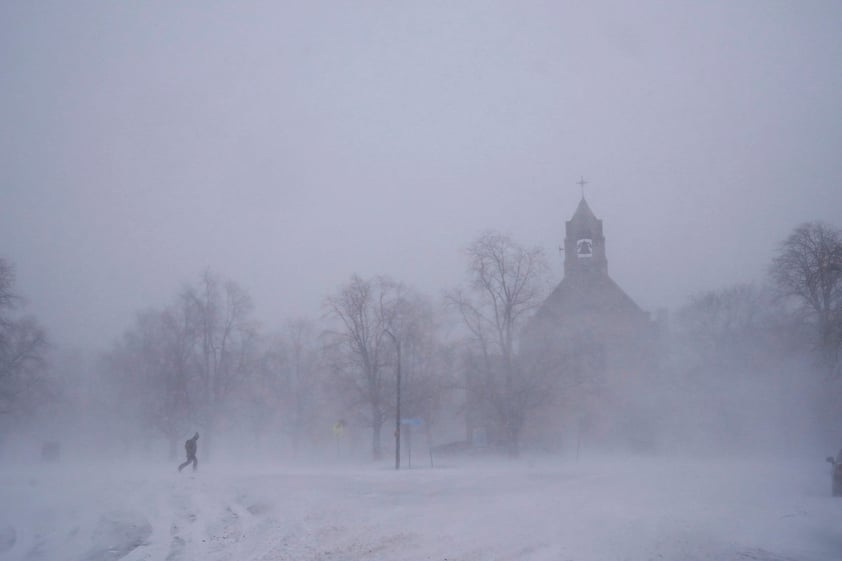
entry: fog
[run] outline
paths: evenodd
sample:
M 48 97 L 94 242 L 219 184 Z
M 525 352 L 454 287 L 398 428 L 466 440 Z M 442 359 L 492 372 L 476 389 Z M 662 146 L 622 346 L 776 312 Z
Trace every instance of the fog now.
M 698 5 L 649 2 L 421 2 L 84 3 L 8 1 L 0 10 L 0 559 L 693 559 L 828 560 L 842 557 L 839 497 L 833 498 L 827 457 L 842 447 L 842 124 L 842 5 L 832 2 L 707 2 Z M 785 253 L 806 239 L 823 251 L 810 262 L 828 290 L 816 301 L 791 268 L 799 256 Z M 198 431 L 198 470 L 178 471 L 188 438 Z
M 842 202 L 840 149 L 839 7 L 834 3 L 709 2 L 699 6 L 666 6 L 655 3 L 475 3 L 386 6 L 375 3 L 253 3 L 246 7 L 207 6 L 203 3 L 85 4 L 5 2 L 0 12 L 2 219 L 3 254 L 16 265 L 20 289 L 61 346 L 100 347 L 115 339 L 141 307 L 164 304 L 175 290 L 208 267 L 238 280 L 256 299 L 261 320 L 272 326 L 289 317 L 318 315 L 322 299 L 352 273 L 392 275 L 433 294 L 460 281 L 463 267 L 459 252 L 480 229 L 498 229 L 554 254 L 580 195 L 576 181 L 585 176 L 589 201 L 606 225 L 612 274 L 645 310 L 676 307 L 697 291 L 762 277 L 775 245 L 796 225 L 807 220 L 837 221 Z

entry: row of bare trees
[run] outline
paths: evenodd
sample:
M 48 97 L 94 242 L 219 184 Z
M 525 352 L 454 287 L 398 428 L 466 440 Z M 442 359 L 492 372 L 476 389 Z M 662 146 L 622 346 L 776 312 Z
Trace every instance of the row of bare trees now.
M 398 439 L 402 417 L 431 428 L 454 392 L 468 392 L 485 402 L 510 451 L 516 454 L 519 435 L 529 411 L 548 397 L 547 386 L 539 384 L 518 350 L 521 327 L 545 295 L 547 267 L 541 250 L 523 248 L 507 236 L 486 232 L 468 248 L 468 279 L 464 287 L 446 294 L 446 307 L 456 311 L 461 327 L 449 325 L 442 308 L 404 283 L 382 276 L 366 279 L 356 275 L 326 299 L 322 325 L 304 321 L 293 322 L 285 334 L 270 336 L 261 334 L 252 318 L 252 303 L 240 287 L 207 271 L 196 285 L 186 287 L 166 309 L 143 311 L 105 358 L 107 376 L 139 425 L 169 440 L 171 453 L 176 454 L 181 437 L 202 426 L 206 452 L 222 419 L 248 424 L 255 436 L 283 427 L 295 449 L 313 433 L 315 425 L 331 418 L 348 418 L 371 429 L 371 455 L 381 458 L 384 426 L 393 421 Z M 445 339 L 443 327 L 453 327 L 458 336 Z
M 789 445 L 811 433 L 830 439 L 842 438 L 842 409 L 839 405 L 842 394 L 841 357 L 842 349 L 842 231 L 816 222 L 800 225 L 780 245 L 769 267 L 768 283 L 740 284 L 703 292 L 692 297 L 675 315 L 667 373 L 678 394 L 689 397 L 673 401 L 689 411 L 690 423 L 721 444 L 743 445 L 752 424 L 768 423 L 777 416 L 779 423 L 778 431 L 754 430 L 752 434 L 772 438 Z
M 206 453 L 212 449 L 215 432 L 232 398 L 256 370 L 255 357 L 257 330 L 252 314 L 253 308 L 249 296 L 234 281 L 226 281 L 207 271 L 196 285 L 186 287 L 170 306 L 161 311 L 149 310 L 138 314 L 135 323 L 105 357 L 106 371 L 114 383 L 120 402 L 126 405 L 143 426 L 153 428 L 169 440 L 171 456 L 175 454 L 180 437 L 193 426 L 202 426 L 204 433 L 204 448 Z
M 237 284 L 208 271 L 178 293 L 165 309 L 143 311 L 103 358 L 104 384 L 113 396 L 114 416 L 126 424 L 121 431 L 166 439 L 175 455 L 184 435 L 201 428 L 205 455 L 213 449 L 216 435 L 235 426 L 246 427 L 258 442 L 269 436 L 275 446 L 280 433 L 294 451 L 306 446 L 339 418 L 370 429 L 371 456 L 382 457 L 385 426 L 394 421 L 398 438 L 402 418 L 421 420 L 428 429 L 444 417 L 463 417 L 476 408 L 494 431 L 495 443 L 515 456 L 519 450 L 525 425 L 543 407 L 556 407 L 577 382 L 575 369 L 559 354 L 564 346 L 551 344 L 537 350 L 523 339 L 525 325 L 548 293 L 548 267 L 541 249 L 522 246 L 507 236 L 492 231 L 479 236 L 466 250 L 466 278 L 461 287 L 446 292 L 442 306 L 402 282 L 383 276 L 364 278 L 356 275 L 326 298 L 321 321 L 296 320 L 279 333 L 265 334 L 255 321 L 250 296 Z M 687 382 L 686 392 L 697 391 L 700 383 L 716 384 L 716 373 L 767 370 L 782 364 L 781 357 L 805 348 L 838 385 L 842 350 L 842 233 L 827 225 L 811 223 L 799 227 L 782 243 L 770 267 L 771 289 L 738 286 L 696 295 L 678 312 L 671 353 L 687 376 L 663 372 L 666 385 Z M 14 292 L 12 266 L 0 259 L 0 416 L 22 407 L 34 387 L 42 386 L 47 337 L 34 319 L 16 314 L 21 302 Z M 721 388 L 712 387 L 710 394 L 722 395 Z M 664 360 L 666 370 L 680 367 Z
M 405 379 L 405 412 L 432 424 L 442 387 L 440 347 L 435 335 L 433 306 L 422 295 L 387 277 L 365 279 L 355 276 L 325 301 L 325 323 L 321 328 L 309 320 L 290 321 L 285 332 L 265 335 L 256 328 L 249 299 L 240 287 L 207 271 L 196 286 L 187 286 L 167 309 L 143 311 L 105 358 L 105 372 L 122 404 L 122 415 L 137 420 L 139 426 L 169 440 L 171 455 L 177 452 L 180 438 L 201 426 L 206 455 L 219 428 L 245 427 L 259 440 L 273 432 L 272 445 L 277 445 L 280 431 L 294 452 L 316 439 L 332 418 L 352 417 L 357 425 L 371 427 L 372 456 L 380 458 L 382 426 L 394 416 L 395 372 L 398 344 L 403 348 L 402 362 Z
M 442 390 L 461 390 L 465 400 L 482 410 L 485 423 L 492 423 L 498 446 L 517 456 L 524 428 L 531 416 L 576 394 L 577 387 L 588 381 L 564 353 L 564 345 L 534 337 L 524 339 L 524 328 L 547 294 L 547 265 L 541 249 L 524 247 L 507 236 L 489 231 L 476 239 L 466 250 L 467 278 L 463 286 L 446 293 L 445 302 L 462 327 L 447 345 L 438 339 L 430 322 L 432 305 L 403 285 L 386 278 L 367 280 L 357 277 L 327 300 L 330 316 L 338 322 L 328 333 L 332 371 L 340 377 L 342 393 L 366 409 L 372 432 L 372 452 L 379 458 L 382 425 L 395 415 L 392 405 L 396 349 L 391 333 L 403 344 L 426 339 L 432 343 L 414 355 L 428 363 L 426 403 L 442 403 Z M 677 329 L 669 335 L 661 370 L 648 380 L 702 399 L 723 433 L 735 438 L 739 433 L 723 411 L 736 411 L 743 415 L 759 413 L 742 400 L 761 384 L 785 386 L 804 374 L 797 362 L 811 358 L 830 374 L 826 383 L 839 387 L 842 344 L 842 235 L 839 230 L 818 222 L 798 226 L 779 248 L 771 264 L 769 285 L 739 285 L 697 294 L 677 313 Z M 727 395 L 732 404 L 710 407 Z M 434 406 L 418 413 L 426 418 L 435 412 Z M 837 405 L 834 416 L 842 419 L 842 411 Z
M 441 339 L 432 302 L 402 284 L 383 277 L 367 280 L 354 276 L 349 284 L 327 299 L 329 315 L 337 324 L 326 332 L 332 371 L 338 375 L 343 393 L 356 398 L 356 403 L 367 410 L 367 422 L 372 426 L 372 454 L 379 458 L 382 426 L 396 415 L 394 394 L 395 372 L 402 371 L 413 380 L 406 404 L 411 408 L 402 413 L 423 419 L 426 426 L 431 426 L 449 391 L 458 391 L 483 413 L 483 421 L 492 424 L 499 445 L 512 455 L 518 455 L 522 431 L 530 414 L 553 400 L 562 387 L 563 369 L 549 365 L 531 349 L 526 349 L 521 340 L 526 323 L 545 298 L 548 286 L 548 268 L 542 249 L 523 247 L 508 236 L 494 232 L 485 232 L 466 249 L 467 277 L 464 285 L 445 294 L 445 309 L 455 312 L 455 335 L 446 342 Z

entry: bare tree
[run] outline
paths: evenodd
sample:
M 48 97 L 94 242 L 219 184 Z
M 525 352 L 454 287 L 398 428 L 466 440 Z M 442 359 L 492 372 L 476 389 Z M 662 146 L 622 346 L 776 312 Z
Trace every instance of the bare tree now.
M 19 317 L 13 312 L 23 301 L 13 290 L 15 277 L 13 267 L 5 260 L 0 257 L 0 415 L 24 411 L 34 406 L 36 401 L 47 396 L 44 376 L 48 345 L 46 333 L 34 318 L 30 316 Z
M 441 345 L 437 338 L 437 327 L 433 307 L 427 298 L 417 295 L 411 295 L 405 300 L 401 315 L 401 323 L 395 330 L 401 335 L 404 406 L 405 416 L 422 419 L 429 424 L 433 419 L 443 388 L 442 384 Z
M 20 301 L 20 298 L 14 291 L 15 274 L 12 265 L 2 258 L 0 258 L 0 327 L 5 327 L 10 321 L 9 313 L 15 308 Z
M 842 231 L 818 222 L 801 224 L 781 245 L 771 265 L 770 274 L 781 294 L 792 298 L 797 302 L 805 320 L 814 326 L 817 337 L 817 346 L 822 362 L 831 373 L 840 374 L 840 352 L 842 348 Z
M 809 425 L 817 418 L 814 412 L 808 418 L 801 415 L 803 406 L 814 399 L 810 394 L 814 387 L 809 380 L 798 380 L 794 373 L 803 371 L 811 353 L 809 336 L 800 322 L 794 320 L 784 304 L 770 288 L 749 284 L 739 284 L 706 291 L 693 296 L 676 313 L 670 337 L 663 377 L 655 381 L 650 392 L 658 397 L 657 410 L 668 412 L 661 419 L 660 431 L 678 446 L 705 445 L 745 450 L 757 446 L 784 446 L 804 436 L 804 432 L 816 429 Z
M 199 414 L 205 433 L 203 450 L 206 456 L 210 456 L 215 430 L 230 397 L 255 369 L 257 334 L 256 325 L 251 316 L 253 308 L 249 295 L 233 281 L 224 281 L 210 271 L 205 271 L 197 287 L 187 287 L 181 295 L 181 301 L 196 333 L 198 360 L 198 376 L 195 392 L 197 396 Z
M 468 287 L 449 293 L 448 299 L 458 312 L 469 333 L 478 361 L 473 361 L 475 372 L 481 380 L 472 386 L 481 392 L 480 397 L 496 418 L 503 442 L 510 454 L 518 455 L 520 435 L 531 407 L 546 398 L 546 388 L 535 384 L 529 373 L 533 372 L 519 354 L 519 338 L 527 320 L 543 300 L 547 267 L 543 252 L 540 248 L 526 248 L 516 243 L 508 236 L 493 232 L 483 234 L 468 247 Z
M 33 317 L 24 317 L 12 321 L 4 331 L 0 348 L 0 415 L 36 405 L 35 400 L 49 395 L 42 376 L 46 367 L 46 353 L 48 344 L 45 332 Z
M 169 455 L 171 459 L 177 455 L 179 439 L 195 421 L 195 402 L 191 400 L 189 387 L 196 372 L 196 363 L 194 354 L 195 334 L 189 319 L 184 314 L 184 309 L 175 304 L 163 311 L 149 310 L 138 314 L 134 324 L 104 357 L 107 372 L 116 386 L 115 390 L 120 406 L 121 417 L 131 416 L 143 429 L 150 429 L 164 436 L 169 444 Z
M 311 321 L 303 319 L 289 321 L 285 332 L 274 336 L 264 345 L 256 378 L 249 384 L 250 402 L 248 413 L 256 435 L 262 434 L 275 422 L 280 423 L 280 429 L 290 437 L 293 453 L 298 454 L 307 436 L 312 436 L 320 415 L 319 401 L 320 370 L 318 341 L 315 327 Z
M 395 371 L 388 366 L 396 364 L 396 342 L 401 340 L 405 328 L 403 322 L 408 291 L 402 284 L 383 276 L 369 280 L 353 275 L 349 283 L 324 301 L 328 316 L 337 322 L 337 327 L 327 331 L 327 352 L 331 358 L 333 372 L 337 377 L 344 397 L 352 407 L 361 406 L 367 409 L 366 420 L 372 428 L 372 453 L 374 460 L 382 456 L 381 432 L 392 403 L 390 392 Z
M 760 354 L 755 350 L 759 344 L 765 343 L 764 331 L 768 331 L 771 316 L 766 295 L 751 284 L 739 284 L 715 291 L 707 291 L 693 296 L 677 313 L 679 332 L 682 340 L 697 358 L 696 360 L 708 366 L 720 367 L 725 363 L 732 363 L 736 361 L 746 361 Z
M 187 286 L 165 310 L 147 310 L 138 314 L 134 324 L 104 358 L 106 371 L 115 385 L 115 391 L 122 405 L 121 415 L 134 417 L 145 430 L 150 429 L 168 438 L 171 456 L 176 454 L 181 437 L 194 431 L 198 425 L 203 429 L 204 454 L 209 454 L 215 428 L 230 398 L 254 369 L 256 329 L 251 319 L 251 302 L 247 294 L 233 282 L 224 282 L 210 272 L 206 272 L 197 286 Z

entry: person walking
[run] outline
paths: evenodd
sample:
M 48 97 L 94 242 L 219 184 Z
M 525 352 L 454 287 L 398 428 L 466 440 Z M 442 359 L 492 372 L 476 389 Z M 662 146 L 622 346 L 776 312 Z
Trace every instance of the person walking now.
M 197 471 L 198 463 L 196 455 L 197 449 L 197 441 L 199 438 L 199 434 L 197 431 L 192 438 L 188 439 L 185 443 L 185 447 L 187 458 L 185 462 L 179 465 L 178 470 L 180 473 L 183 468 L 192 462 L 193 466 L 193 471 Z

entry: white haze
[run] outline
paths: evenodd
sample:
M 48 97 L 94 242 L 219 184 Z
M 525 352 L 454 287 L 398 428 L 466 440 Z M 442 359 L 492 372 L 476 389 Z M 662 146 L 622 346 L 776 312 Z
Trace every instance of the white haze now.
M 182 2 L 4 2 L 0 8 L 0 234 L 3 255 L 16 265 L 19 288 L 60 347 L 105 348 L 125 329 L 138 309 L 167 304 L 173 293 L 208 267 L 239 282 L 254 297 L 260 319 L 271 328 L 294 316 L 318 316 L 323 298 L 355 272 L 364 276 L 388 274 L 433 295 L 462 280 L 462 249 L 481 229 L 505 230 L 527 245 L 540 245 L 554 257 L 579 196 L 578 179 L 584 174 L 592 209 L 604 220 L 610 273 L 644 309 L 676 308 L 691 294 L 731 283 L 762 279 L 776 244 L 803 220 L 837 221 L 842 204 L 840 32 L 841 6 L 834 2 L 721 2 L 688 5 L 651 2 L 472 2 L 399 5 L 374 2 L 251 2 L 248 6 Z
M 168 306 L 181 288 L 209 269 L 237 282 L 251 295 L 264 333 L 280 332 L 291 317 L 321 318 L 323 301 L 352 275 L 391 275 L 437 300 L 443 291 L 464 281 L 464 247 L 483 229 L 503 230 L 525 245 L 544 247 L 552 262 L 552 284 L 562 280 L 557 248 L 581 195 L 576 180 L 585 176 L 588 202 L 605 227 L 609 275 L 646 311 L 678 310 L 692 294 L 750 281 L 762 288 L 777 245 L 801 222 L 819 219 L 838 226 L 842 215 L 842 4 L 831 2 L 458 2 L 252 2 L 9 2 L 0 6 L 0 255 L 15 266 L 17 290 L 51 337 L 51 373 L 63 398 L 39 411 L 38 422 L 0 434 L 0 560 L 147 561 L 344 560 L 699 560 L 828 561 L 842 559 L 842 501 L 832 498 L 826 457 L 842 446 L 842 429 L 820 413 L 825 387 L 804 350 L 766 360 L 762 368 L 726 367 L 693 372 L 692 360 L 674 348 L 660 369 L 625 394 L 636 409 L 627 434 L 646 433 L 645 445 L 601 448 L 567 430 L 548 450 L 527 426 L 521 458 L 505 458 L 488 449 L 430 454 L 429 448 L 465 440 L 465 423 L 458 404 L 412 445 L 412 469 L 404 440 L 402 471 L 393 471 L 392 418 L 383 430 L 384 459 L 371 461 L 370 428 L 354 417 L 339 440 L 330 428 L 343 411 L 336 403 L 320 404 L 318 432 L 295 450 L 286 426 L 259 435 L 238 418 L 220 426 L 211 455 L 200 438 L 198 474 L 175 472 L 183 457 L 167 457 L 168 443 L 130 414 L 131 407 L 103 378 L 100 356 L 131 326 L 137 311 Z M 61 442 L 60 462 L 39 461 L 45 441 Z

